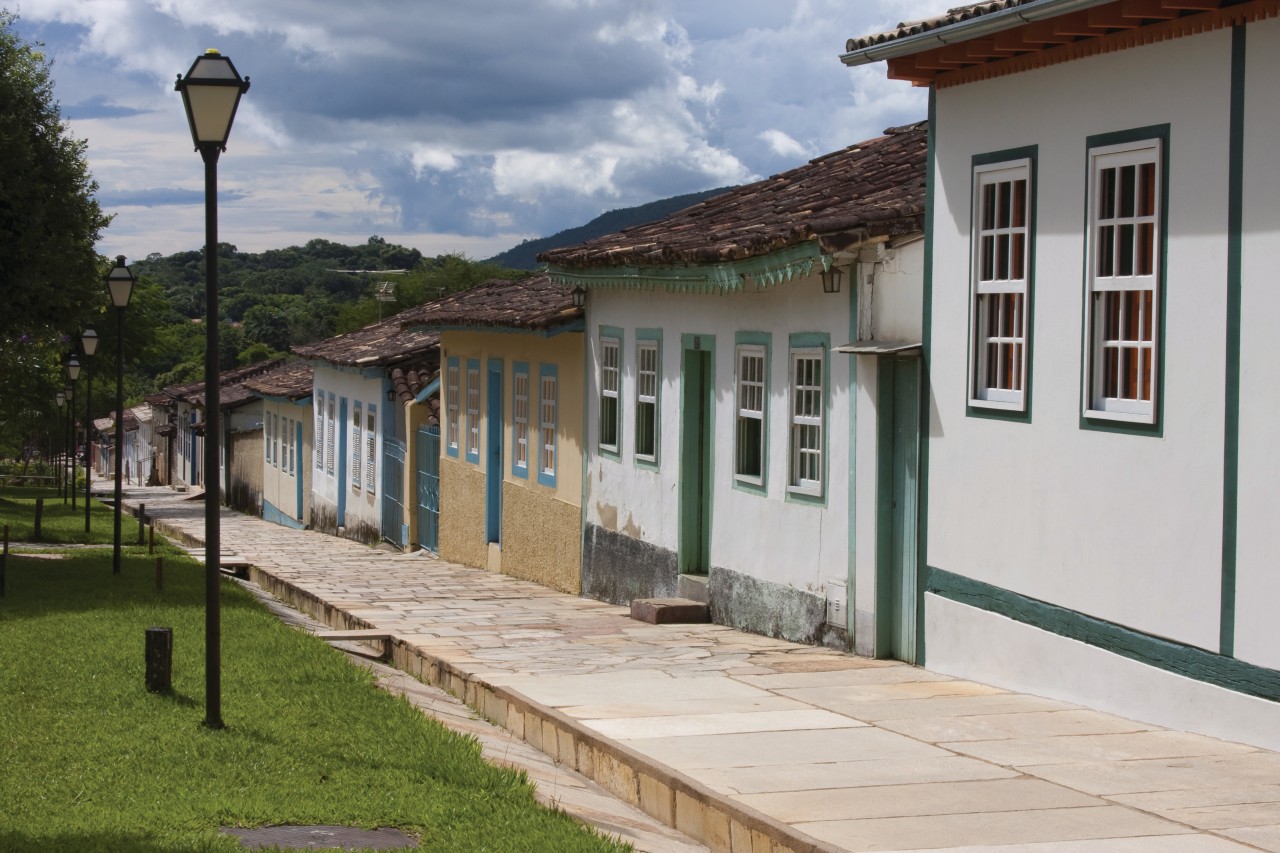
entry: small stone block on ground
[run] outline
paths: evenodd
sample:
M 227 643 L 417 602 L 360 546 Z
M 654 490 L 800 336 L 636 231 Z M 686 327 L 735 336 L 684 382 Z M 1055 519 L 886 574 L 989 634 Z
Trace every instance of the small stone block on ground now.
M 652 624 L 703 623 L 710 621 L 709 605 L 684 598 L 652 598 L 632 600 L 630 614 L 632 619 Z

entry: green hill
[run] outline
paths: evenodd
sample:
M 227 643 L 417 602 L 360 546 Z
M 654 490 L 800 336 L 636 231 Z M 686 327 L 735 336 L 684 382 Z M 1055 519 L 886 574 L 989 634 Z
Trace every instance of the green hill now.
M 564 230 L 548 237 L 525 241 L 514 247 L 489 259 L 490 263 L 495 263 L 507 268 L 531 270 L 538 266 L 536 256 L 541 252 L 556 248 L 574 245 L 590 239 L 619 231 L 631 226 L 654 221 L 706 199 L 726 192 L 733 187 L 723 187 L 715 189 L 672 197 L 633 207 L 608 211 L 584 225 Z

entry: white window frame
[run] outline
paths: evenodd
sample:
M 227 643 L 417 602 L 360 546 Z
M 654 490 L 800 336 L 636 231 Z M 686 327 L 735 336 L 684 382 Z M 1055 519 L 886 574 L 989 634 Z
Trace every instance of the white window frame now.
M 292 476 L 295 472 L 295 448 L 296 444 L 295 437 L 294 421 L 287 417 L 283 419 L 285 434 L 287 473 Z
M 621 340 L 617 337 L 601 335 L 600 340 L 600 415 L 599 444 L 600 448 L 616 454 L 620 451 L 622 430 L 620 397 L 621 383 Z M 605 411 L 611 408 L 614 414 L 611 420 L 614 435 L 605 436 Z
M 334 462 L 336 438 L 336 399 L 333 393 L 329 393 L 327 403 L 327 412 L 325 428 L 326 438 L 325 461 L 326 475 L 332 479 L 335 475 L 335 467 Z
M 315 420 L 313 436 L 314 467 L 316 471 L 323 471 L 324 449 L 324 392 L 317 391 L 313 404 Z
M 377 459 L 377 406 L 369 404 L 366 410 L 365 437 L 365 487 L 367 494 L 371 496 L 376 493 Z
M 350 464 L 351 468 L 351 487 L 353 491 L 360 491 L 362 483 L 362 460 L 363 456 L 362 437 L 363 415 L 362 403 L 354 400 L 352 407 Z
M 659 341 L 655 339 L 638 339 L 636 343 L 635 422 L 635 456 L 637 460 L 653 463 L 657 461 L 659 444 L 659 392 L 661 377 L 660 350 Z M 642 452 L 640 443 L 645 420 L 649 421 L 647 427 L 652 443 L 652 452 Z M 651 360 L 651 366 L 646 366 L 646 362 Z
M 1161 274 L 1163 167 L 1163 143 L 1159 137 L 1090 149 L 1089 162 L 1088 223 L 1086 254 L 1085 301 L 1087 339 L 1085 355 L 1084 414 L 1087 418 L 1154 424 L 1158 404 L 1160 363 Z M 1121 216 L 1116 207 L 1106 219 L 1099 213 L 1102 176 L 1105 171 L 1135 167 L 1133 215 Z M 1137 359 L 1135 373 L 1138 396 L 1107 396 L 1106 374 L 1108 353 L 1115 352 L 1116 385 L 1122 384 L 1121 370 L 1129 357 Z M 1097 308 L 1100 300 L 1114 301 L 1118 328 L 1129 319 L 1129 305 L 1123 301 L 1125 294 L 1133 294 L 1148 310 L 1138 310 L 1137 338 L 1126 338 L 1121 327 L 1112 338 L 1107 331 L 1108 312 Z M 1145 213 L 1139 212 L 1141 171 L 1149 165 L 1152 190 L 1150 209 Z M 1132 228 L 1132 253 L 1128 274 L 1118 271 L 1124 264 L 1120 253 L 1126 228 Z M 1141 272 L 1143 233 L 1150 235 L 1146 272 Z M 1117 174 L 1116 205 L 1122 204 L 1122 193 Z M 1101 269 L 1110 261 L 1109 276 Z
M 446 446 L 456 455 L 459 448 L 460 434 L 460 409 L 461 405 L 460 390 L 460 366 L 456 359 L 451 359 L 447 365 L 446 376 Z
M 1012 411 L 1026 411 L 1030 337 L 1029 318 L 1033 195 L 1031 159 L 1021 159 L 975 167 L 973 180 L 971 297 L 970 312 L 972 317 L 969 388 L 969 402 L 971 406 Z M 1017 182 L 1023 182 L 1022 215 L 1021 224 L 1015 224 L 1014 215 L 1005 216 Z M 1002 186 L 1011 187 L 1007 201 L 999 190 Z M 992 202 L 991 225 L 987 225 L 988 202 Z M 996 349 L 1002 356 L 993 363 L 991 349 Z M 994 369 L 995 382 L 989 380 Z M 986 192 L 992 187 L 990 200 Z
M 761 344 L 738 344 L 735 349 L 735 406 L 736 410 L 734 432 L 734 476 L 737 481 L 757 486 L 764 486 L 767 461 L 767 390 L 768 348 Z M 759 421 L 759 445 L 757 449 L 761 472 L 757 475 L 742 473 L 742 430 L 739 425 L 745 419 Z M 744 369 L 746 361 L 758 362 L 758 379 Z M 759 408 L 753 408 L 750 404 L 758 397 Z
M 480 420 L 481 372 L 478 359 L 468 360 L 466 372 L 466 452 L 467 460 L 478 463 L 480 448 Z
M 264 455 L 265 464 L 270 466 L 271 462 L 270 450 L 271 446 L 270 436 L 271 420 L 270 414 L 265 414 L 263 422 L 263 433 Z
M 539 457 L 538 461 L 539 481 L 545 485 L 554 485 L 556 472 L 556 440 L 558 397 L 558 373 L 544 365 L 539 374 L 540 393 L 539 398 Z
M 515 435 L 513 454 L 513 467 L 517 472 L 526 474 L 529 466 L 529 431 L 530 375 L 526 365 L 523 369 L 516 369 L 513 374 L 513 428 Z
M 791 349 L 789 361 L 789 382 L 790 392 L 789 427 L 790 469 L 788 491 L 794 494 L 822 497 L 825 475 L 825 446 L 824 441 L 826 410 L 825 385 L 826 352 L 823 347 L 804 347 Z M 801 382 L 798 369 L 803 361 L 816 362 L 816 381 Z M 812 415 L 812 402 L 816 396 L 818 415 Z M 817 474 L 816 478 L 803 476 L 807 472 Z M 806 375 L 803 379 L 814 380 L 814 376 Z

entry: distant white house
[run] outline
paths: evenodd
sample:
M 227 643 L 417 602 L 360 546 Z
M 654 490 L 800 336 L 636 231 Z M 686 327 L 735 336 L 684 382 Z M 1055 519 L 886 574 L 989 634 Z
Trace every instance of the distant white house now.
M 261 514 L 265 520 L 300 529 L 310 526 L 313 431 L 312 408 L 313 369 L 305 361 L 287 362 L 268 372 L 245 380 L 244 387 L 262 399 L 262 452 L 258 461 L 261 468 Z
M 926 131 L 912 125 L 831 154 L 778 176 L 728 192 L 655 222 L 544 254 L 552 281 L 586 290 L 586 437 L 582 594 L 617 603 L 676 595 L 707 599 L 713 621 L 764 634 L 884 654 L 896 619 L 896 603 L 876 600 L 877 583 L 904 570 L 888 561 L 889 542 L 877 546 L 876 473 L 887 450 L 875 441 L 881 412 L 894 411 L 892 381 L 877 386 L 878 361 L 903 364 L 898 392 L 917 404 Z M 860 341 L 866 358 L 837 351 Z M 873 487 L 867 494 L 854 491 L 859 476 Z
M 932 669 L 1101 707 L 1141 719 L 1280 748 L 1279 524 L 1280 453 L 1271 427 L 1280 411 L 1277 381 L 1280 245 L 1280 99 L 1280 18 L 1272 2 L 1130 3 L 996 0 L 849 43 L 846 64 L 887 60 L 890 75 L 929 87 L 933 130 L 924 349 L 929 386 L 922 443 L 921 658 Z

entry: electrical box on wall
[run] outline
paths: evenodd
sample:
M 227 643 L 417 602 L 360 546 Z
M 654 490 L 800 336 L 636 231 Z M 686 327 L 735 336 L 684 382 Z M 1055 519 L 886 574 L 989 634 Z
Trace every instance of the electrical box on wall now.
M 847 625 L 847 585 L 845 580 L 828 580 L 825 585 L 826 591 L 826 623 L 844 629 Z

